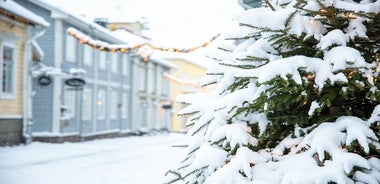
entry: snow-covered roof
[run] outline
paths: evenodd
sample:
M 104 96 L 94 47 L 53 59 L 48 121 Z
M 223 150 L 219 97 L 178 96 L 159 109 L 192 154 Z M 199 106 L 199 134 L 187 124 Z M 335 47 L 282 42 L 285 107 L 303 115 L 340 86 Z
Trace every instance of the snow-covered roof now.
M 206 57 L 204 51 L 199 51 L 188 53 L 175 52 L 165 51 L 161 51 L 153 48 L 149 48 L 149 51 L 153 53 L 150 56 L 151 59 L 163 58 L 160 60 L 166 60 L 167 63 L 168 61 L 167 60 L 182 60 L 186 62 L 190 63 L 203 68 L 208 68 L 208 67 L 213 60 Z M 112 32 L 113 35 L 126 42 L 130 45 L 140 45 L 148 43 L 149 44 L 155 45 L 154 41 L 153 41 L 148 38 L 134 34 L 127 30 L 123 29 L 119 29 Z M 173 67 L 176 68 L 178 67 Z
M 123 44 L 134 45 L 140 43 L 145 43 L 149 42 L 149 40 L 124 30 L 113 31 L 113 32 L 101 26 L 93 21 L 93 20 L 83 16 L 76 14 L 62 6 L 51 1 L 47 0 L 27 0 L 40 6 L 48 9 L 55 12 L 60 12 L 67 21 L 71 21 L 73 23 L 77 26 L 86 29 L 93 28 L 92 32 L 96 34 L 100 37 L 103 37 L 111 40 L 117 43 Z M 166 60 L 161 57 L 155 56 L 149 58 L 154 62 L 166 66 L 170 68 L 177 68 L 177 66 Z
M 24 18 L 30 21 L 35 24 L 41 25 L 47 27 L 51 25 L 41 17 L 30 11 L 22 6 L 18 4 L 12 0 L 7 0 L 5 1 L 1 0 L 0 3 L 0 8 L 20 17 Z
M 132 3 L 132 6 L 135 6 L 134 2 L 115 1 L 115 0 L 108 1 L 78 0 L 44 0 L 55 4 L 60 7 L 64 7 L 69 8 L 71 12 L 75 12 L 77 14 L 84 14 L 89 17 L 95 19 L 101 17 L 106 17 L 110 22 L 127 23 L 131 23 L 140 22 L 144 21 L 144 17 L 139 13 L 135 13 L 140 11 L 134 8 L 132 12 L 131 9 L 130 3 Z
M 206 57 L 205 56 L 202 52 L 186 53 L 180 53 L 155 51 L 153 55 L 154 56 L 164 58 L 170 60 L 182 60 L 186 62 L 190 63 L 203 68 L 208 68 L 209 65 L 210 67 L 211 62 L 213 62 L 215 61 L 211 59 Z
M 149 42 L 150 41 L 142 37 L 136 35 L 126 30 L 122 29 L 117 29 L 119 30 L 112 31 L 112 34 L 116 37 L 131 45 L 137 45 Z
M 159 57 L 153 56 L 152 56 L 149 58 L 152 62 L 166 66 L 170 68 L 176 68 L 174 69 L 179 68 L 174 64 L 165 59 Z
M 102 39 L 112 40 L 113 42 L 120 43 L 124 43 L 126 42 L 114 36 L 111 31 L 99 25 L 93 21 L 93 20 L 83 16 L 74 13 L 68 9 L 60 6 L 49 1 L 45 0 L 27 0 L 37 5 L 45 8 L 52 11 L 53 12 L 57 12 L 63 16 L 65 20 L 83 29 L 92 29 L 92 32 L 98 36 L 104 38 Z

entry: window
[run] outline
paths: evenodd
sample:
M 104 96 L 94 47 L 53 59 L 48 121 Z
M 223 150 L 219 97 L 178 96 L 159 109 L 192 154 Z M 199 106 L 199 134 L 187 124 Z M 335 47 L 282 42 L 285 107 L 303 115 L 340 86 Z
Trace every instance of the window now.
M 128 72 L 128 62 L 127 64 L 128 60 L 126 55 L 123 55 L 122 59 L 121 63 L 122 61 L 122 74 L 125 76 L 127 76 Z
M 1 53 L 2 55 L 1 57 L 2 59 L 0 63 L 1 65 L 1 97 L 4 98 L 15 98 L 16 78 L 16 50 L 14 46 L 6 45 L 2 45 Z
M 90 46 L 86 45 L 84 45 L 83 48 L 83 61 L 84 65 L 91 66 L 92 64 L 92 48 Z
M 148 62 L 150 63 L 147 63 L 147 74 L 146 78 L 147 82 L 147 87 L 146 87 L 148 95 L 149 94 L 153 94 L 154 86 L 152 85 L 154 85 L 153 81 L 155 76 L 153 76 L 153 69 L 154 65 L 153 67 L 154 63 L 153 65 L 152 62 Z
M 163 78 L 161 80 L 161 94 L 164 96 L 168 96 L 169 86 L 169 81 L 167 79 Z M 170 72 L 166 69 L 164 69 L 164 73 L 166 72 Z M 162 75 L 161 77 L 163 77 Z
M 164 78 L 163 72 L 162 71 L 162 67 L 158 67 L 157 70 L 157 94 L 159 95 L 163 95 L 161 94 L 162 92 L 162 81 Z
M 98 119 L 105 119 L 106 105 L 106 94 L 105 90 L 100 90 L 98 91 L 97 106 L 97 115 Z
M 66 60 L 69 62 L 75 62 L 76 60 L 76 50 L 77 44 L 76 46 L 77 40 L 76 42 L 75 38 L 70 35 L 67 35 L 66 38 Z
M 107 53 L 103 51 L 100 51 L 99 54 L 99 68 L 105 70 L 106 68 Z
M 64 101 L 63 101 L 66 108 L 65 114 L 66 118 L 71 118 L 75 117 L 75 107 L 76 97 L 75 99 L 76 94 L 75 90 L 65 90 L 64 93 Z
M 111 111 L 111 119 L 115 119 L 117 118 L 118 102 L 118 98 L 117 93 L 116 91 L 112 91 L 111 94 L 111 109 L 110 107 Z
M 138 73 L 139 77 L 138 77 L 140 82 L 138 83 L 139 87 L 139 91 L 144 92 L 146 92 L 147 84 L 147 63 L 144 62 L 143 64 L 142 61 L 139 65 L 139 69 Z
M 152 79 L 151 79 L 153 84 L 153 88 L 152 95 L 153 93 L 155 94 L 159 93 L 157 91 L 157 78 L 161 76 L 159 76 L 157 75 L 158 65 L 154 64 L 153 67 L 152 75 Z
M 127 96 L 127 93 L 123 93 L 122 100 L 122 105 L 120 106 L 121 116 L 124 120 L 125 119 L 127 118 L 127 98 L 128 100 Z
M 112 60 L 111 58 L 112 69 L 112 72 L 118 73 L 118 54 L 114 53 L 111 55 Z
M 82 120 L 91 120 L 92 112 L 92 89 L 88 88 L 84 88 L 83 90 L 82 99 Z

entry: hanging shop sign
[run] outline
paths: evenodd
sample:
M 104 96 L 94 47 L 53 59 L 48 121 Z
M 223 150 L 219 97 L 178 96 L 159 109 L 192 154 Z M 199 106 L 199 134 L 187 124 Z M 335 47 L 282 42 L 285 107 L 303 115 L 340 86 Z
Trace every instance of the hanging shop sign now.
M 170 104 L 164 104 L 166 105 L 162 105 L 162 108 L 166 110 L 172 109 L 172 105 Z
M 69 78 L 71 79 L 67 79 L 65 82 L 66 85 L 73 87 L 82 87 L 86 84 L 85 80 L 84 80 L 80 78 Z
M 38 77 L 37 80 L 38 84 L 42 86 L 47 86 L 51 84 L 52 80 L 50 77 L 43 75 L 42 75 Z

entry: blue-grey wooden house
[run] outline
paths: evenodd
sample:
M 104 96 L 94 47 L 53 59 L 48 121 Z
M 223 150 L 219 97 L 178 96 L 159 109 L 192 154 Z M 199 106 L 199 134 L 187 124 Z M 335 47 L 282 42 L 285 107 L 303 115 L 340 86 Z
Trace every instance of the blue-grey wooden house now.
M 120 39 L 105 28 L 80 16 L 73 15 L 69 11 L 42 0 L 14 0 L 45 19 L 51 26 L 47 28 L 45 34 L 38 38 L 41 48 L 45 54 L 41 62 L 37 63 L 32 67 L 33 81 L 33 103 L 32 130 L 33 140 L 58 142 L 69 141 L 77 141 L 100 137 L 110 137 L 124 135 L 145 130 L 149 130 L 164 128 L 157 119 L 157 113 L 160 101 L 167 100 L 169 91 L 168 81 L 164 79 L 162 73 L 167 72 L 173 67 L 170 63 L 163 60 L 151 58 L 150 62 L 143 62 L 133 51 L 126 53 L 104 51 L 90 46 L 68 34 L 69 30 L 76 30 L 90 39 L 97 40 L 111 44 L 126 44 L 127 40 Z

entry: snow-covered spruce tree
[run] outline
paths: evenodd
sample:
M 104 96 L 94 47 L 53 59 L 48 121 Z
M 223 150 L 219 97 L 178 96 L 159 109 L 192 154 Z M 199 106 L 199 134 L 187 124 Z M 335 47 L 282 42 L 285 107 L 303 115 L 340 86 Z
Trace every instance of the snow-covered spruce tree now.
M 224 34 L 225 43 L 208 56 L 215 58 L 216 62 L 214 66 L 210 67 L 204 80 L 203 84 L 218 83 L 217 89 L 209 94 L 192 94 L 177 97 L 178 101 L 189 105 L 180 111 L 180 115 L 192 115 L 188 122 L 191 128 L 188 133 L 190 140 L 186 147 L 187 153 L 179 166 L 166 173 L 168 183 L 214 183 L 218 184 L 249 183 L 296 183 L 300 184 L 317 183 L 367 183 L 376 184 L 380 182 L 380 146 L 379 142 L 380 114 L 380 74 L 380 1 L 367 0 L 275 0 L 266 2 L 269 6 L 246 11 L 235 18 L 240 24 L 230 32 Z

